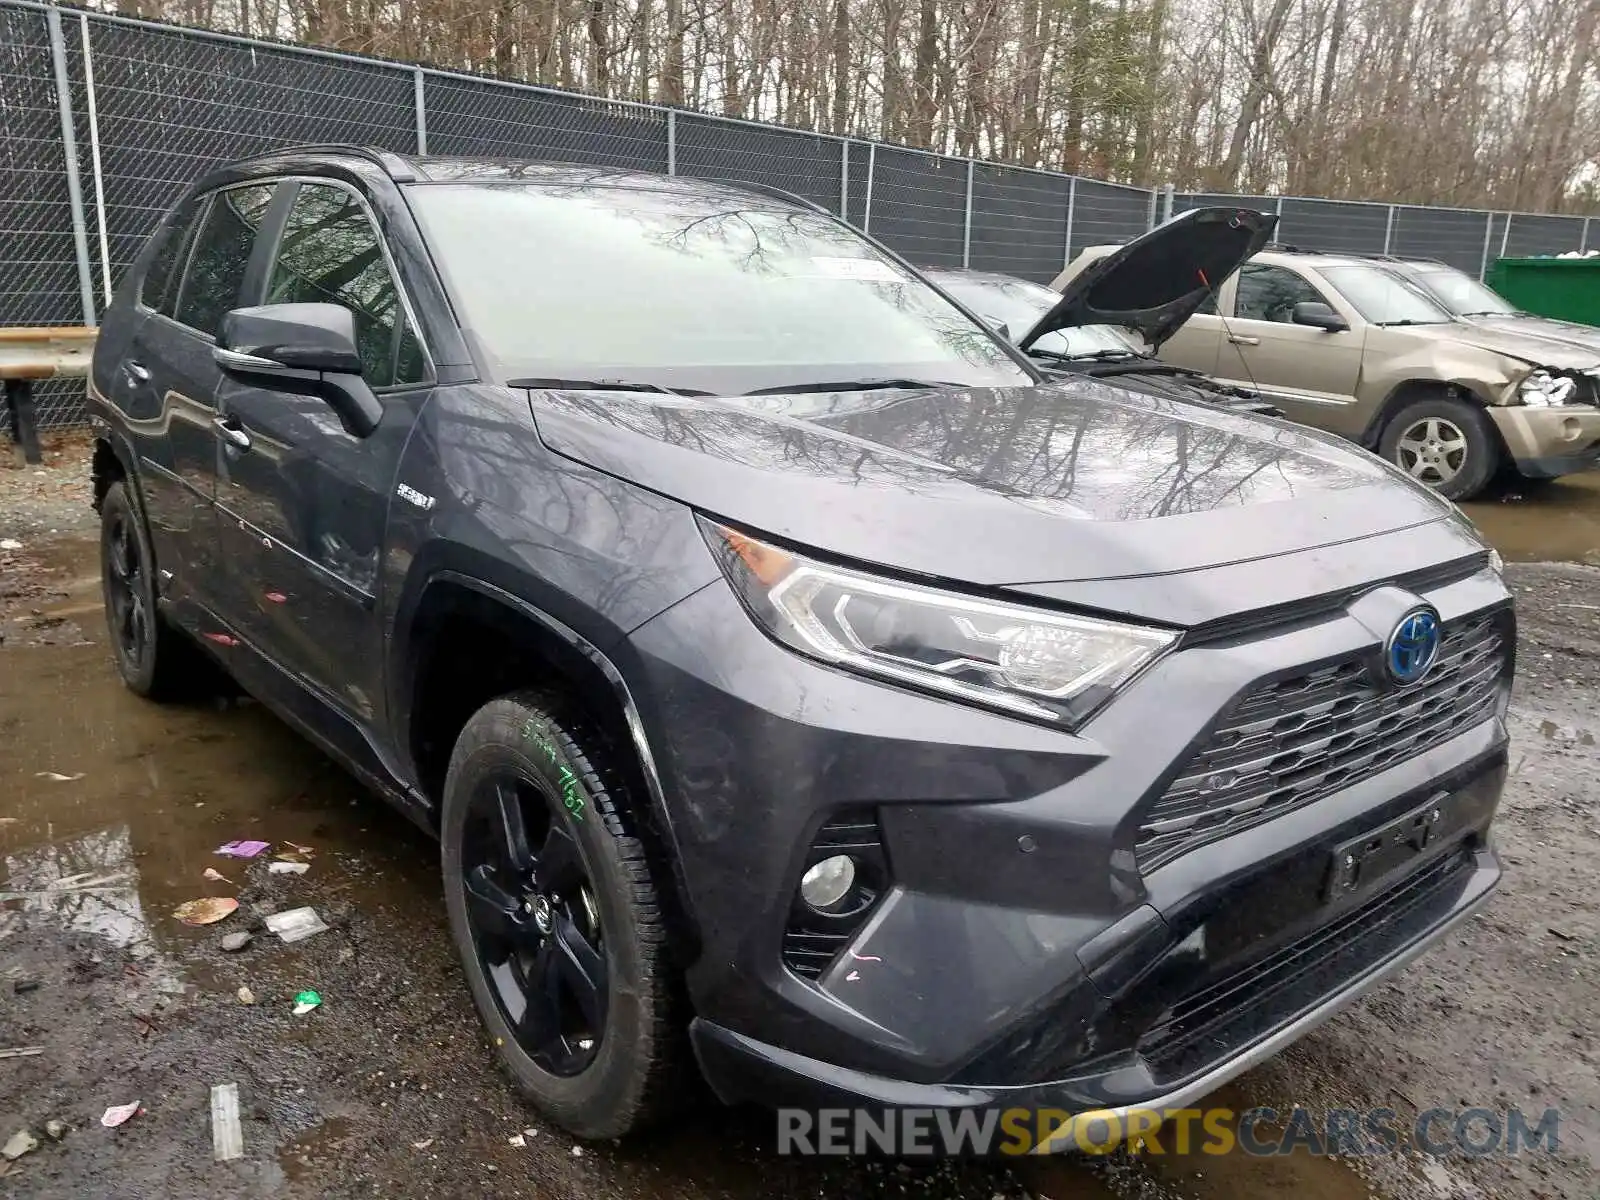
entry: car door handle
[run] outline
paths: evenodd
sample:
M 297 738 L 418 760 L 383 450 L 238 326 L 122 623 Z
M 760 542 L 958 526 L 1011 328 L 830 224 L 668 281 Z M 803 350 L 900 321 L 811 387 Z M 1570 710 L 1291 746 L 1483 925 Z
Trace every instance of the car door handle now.
M 151 378 L 151 373 L 143 364 L 130 360 L 123 363 L 123 369 L 126 375 L 133 381 L 137 383 L 148 383 Z
M 212 423 L 226 443 L 237 450 L 244 451 L 251 449 L 252 441 L 250 434 L 236 423 L 234 417 L 220 416 L 213 419 Z
M 1243 346 L 1259 346 L 1261 340 L 1257 337 L 1229 334 L 1227 340 L 1233 344 Z

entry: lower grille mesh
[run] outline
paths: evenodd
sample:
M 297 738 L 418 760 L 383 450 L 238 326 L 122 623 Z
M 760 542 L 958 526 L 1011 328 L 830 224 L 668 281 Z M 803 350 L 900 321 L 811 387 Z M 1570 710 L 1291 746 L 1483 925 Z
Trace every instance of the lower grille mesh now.
M 1505 641 L 1499 617 L 1491 613 L 1446 627 L 1435 664 L 1423 683 L 1394 691 L 1377 686 L 1362 658 L 1353 658 L 1255 689 L 1236 704 L 1156 803 L 1143 814 L 1136 846 L 1139 868 L 1150 871 L 1197 847 L 1286 813 L 1380 772 L 1409 754 L 1440 742 L 1490 717 L 1496 708 L 1499 681 L 1506 668 Z
M 1163 1077 L 1179 1077 L 1238 1047 L 1240 1025 L 1262 1027 L 1277 1009 L 1285 1016 L 1311 998 L 1319 998 L 1391 956 L 1450 911 L 1473 867 L 1472 849 L 1460 845 L 1367 902 L 1266 957 L 1183 998 L 1140 1038 L 1140 1050 Z

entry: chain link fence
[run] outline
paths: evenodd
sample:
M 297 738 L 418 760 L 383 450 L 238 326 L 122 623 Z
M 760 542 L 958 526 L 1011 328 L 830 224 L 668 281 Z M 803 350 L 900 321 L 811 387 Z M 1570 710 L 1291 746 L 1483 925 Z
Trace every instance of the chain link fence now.
M 637 104 L 18 0 L 0 0 L 0 326 L 93 324 L 160 215 L 188 183 L 218 163 L 281 146 L 310 142 L 360 143 L 398 151 L 554 160 L 749 182 L 786 189 L 847 218 L 918 265 L 988 269 L 1046 282 L 1086 246 L 1124 242 L 1178 211 L 1213 202 L 1263 208 L 1280 213 L 1279 240 L 1307 248 L 1438 258 L 1479 276 L 1495 257 L 1588 249 L 1590 219 L 1293 198 L 1164 192 L 648 105 Z M 63 381 L 36 390 L 41 425 L 75 425 L 84 418 L 81 382 Z
M 1262 208 L 1280 214 L 1276 240 L 1307 250 L 1439 260 L 1481 278 L 1496 257 L 1553 254 L 1591 249 L 1600 233 L 1588 217 L 1294 198 L 1202 193 L 1172 193 L 1163 198 L 1163 213 L 1216 204 Z

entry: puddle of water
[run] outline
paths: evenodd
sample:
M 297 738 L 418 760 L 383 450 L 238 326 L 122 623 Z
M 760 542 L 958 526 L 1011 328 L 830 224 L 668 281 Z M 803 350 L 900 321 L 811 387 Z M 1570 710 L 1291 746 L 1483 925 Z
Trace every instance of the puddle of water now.
M 161 706 L 136 698 L 121 685 L 103 647 L 7 647 L 0 679 L 0 839 L 0 897 L 0 915 L 10 909 L 12 920 L 41 915 L 68 929 L 95 934 L 118 948 L 183 956 L 244 922 L 237 916 L 205 929 L 185 926 L 170 915 L 178 903 L 199 897 L 235 895 L 263 865 L 215 855 L 218 845 L 241 838 L 314 846 L 317 855 L 307 876 L 272 878 L 304 881 L 318 904 L 344 898 L 380 911 L 436 904 L 439 881 L 424 839 L 313 748 L 257 705 Z M 221 872 L 229 882 L 206 880 L 207 867 Z
M 1337 1158 L 1312 1155 L 1301 1147 L 1290 1153 L 1267 1157 L 1248 1154 L 1238 1147 L 1238 1116 L 1257 1104 L 1248 1093 L 1248 1075 L 1239 1083 L 1228 1085 L 1199 1102 L 1200 1109 L 1225 1108 L 1237 1115 L 1226 1125 L 1233 1137 L 1232 1148 L 1227 1154 L 1205 1153 L 1204 1148 L 1219 1141 L 1198 1119 L 1189 1123 L 1186 1154 L 1176 1152 L 1181 1143 L 1171 1124 L 1159 1131 L 1157 1147 L 1146 1146 L 1135 1155 L 1118 1157 L 1108 1164 L 1113 1178 L 1133 1177 L 1154 1185 L 1156 1194 L 1176 1200 L 1240 1200 L 1247 1197 L 1292 1196 L 1297 1200 L 1365 1200 L 1373 1194 L 1363 1179 Z M 1085 1166 L 1066 1155 L 1044 1160 L 1031 1160 L 1035 1165 L 1026 1177 L 1037 1194 L 1055 1200 L 1067 1200 L 1113 1194 L 1084 1189 Z M 1283 1127 L 1262 1121 L 1255 1127 L 1260 1140 L 1273 1143 L 1283 1132 Z
M 1508 561 L 1568 561 L 1600 565 L 1600 471 L 1558 479 L 1537 488 L 1521 488 L 1514 482 L 1489 491 L 1483 499 L 1461 506 L 1484 535 Z

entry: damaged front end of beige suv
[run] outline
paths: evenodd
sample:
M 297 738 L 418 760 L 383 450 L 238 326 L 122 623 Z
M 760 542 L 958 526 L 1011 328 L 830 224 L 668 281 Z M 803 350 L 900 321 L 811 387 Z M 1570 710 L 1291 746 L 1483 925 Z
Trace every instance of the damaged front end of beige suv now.
M 1416 282 L 1381 260 L 1276 248 L 1258 254 L 1217 288 L 1214 310 L 1194 315 L 1160 350 L 1162 358 L 1215 376 L 1252 384 L 1291 419 L 1349 437 L 1452 500 L 1470 499 L 1503 470 L 1542 480 L 1590 469 L 1600 462 L 1600 351 L 1456 318 Z M 1114 247 L 1087 248 L 1054 283 L 1058 288 Z

